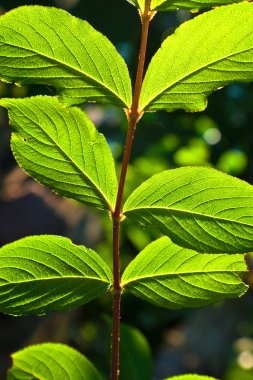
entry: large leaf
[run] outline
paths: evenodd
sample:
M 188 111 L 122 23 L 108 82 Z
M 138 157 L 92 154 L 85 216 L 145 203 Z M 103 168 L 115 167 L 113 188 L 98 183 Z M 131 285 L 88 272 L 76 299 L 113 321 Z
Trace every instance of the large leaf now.
M 152 0 L 152 9 L 155 10 L 160 11 L 164 11 L 180 9 L 197 10 L 210 7 L 225 5 L 242 1 L 243 0 Z
M 8 372 L 8 380 L 70 380 L 102 380 L 102 378 L 92 364 L 82 355 L 74 349 L 62 344 L 45 343 L 43 344 L 34 345 L 19 351 L 12 355 L 13 363 L 12 367 Z
M 175 34 L 167 38 L 153 58 L 150 64 L 143 83 L 140 101 L 140 110 L 156 110 L 163 109 L 170 111 L 181 109 L 188 111 L 199 111 L 205 109 L 207 105 L 207 96 L 214 90 L 235 81 L 253 81 L 253 4 L 244 2 L 243 3 L 230 5 L 226 7 L 221 7 L 205 13 L 185 23 L 176 30 Z
M 62 237 L 46 235 L 42 236 L 31 236 L 6 245 L 0 249 L 0 311 L 12 315 L 35 314 L 43 314 L 51 310 L 61 310 L 70 309 L 84 304 L 106 292 L 112 280 L 112 275 L 110 270 L 106 264 L 97 253 L 84 247 L 72 244 L 70 240 Z
M 133 192 L 127 200 L 123 211 L 126 216 L 146 226 L 156 226 L 166 235 L 170 236 L 173 241 L 181 246 L 203 252 L 222 252 L 233 253 L 248 252 L 253 249 L 253 187 L 247 183 L 211 168 L 184 167 L 177 169 L 166 171 L 153 176 Z
M 39 96 L 27 99 L 1 99 L 0 104 L 9 109 L 10 122 L 13 128 L 12 141 L 12 149 L 15 157 L 20 166 L 29 174 L 37 180 L 63 196 L 69 197 L 86 204 L 90 204 L 102 209 L 112 209 L 114 205 L 117 191 L 117 181 L 113 157 L 104 136 L 98 133 L 95 127 L 87 117 L 84 112 L 77 108 L 65 108 L 56 98 Z
M 170 309 L 201 307 L 229 298 L 239 297 L 247 291 L 247 287 L 239 277 L 247 268 L 245 263 L 243 254 L 232 255 L 224 254 L 203 254 L 187 249 L 182 248 L 172 243 L 168 237 L 163 237 L 147 246 L 129 265 L 123 274 L 122 281 L 123 289 L 143 299 L 156 305 Z
M 188 375 L 183 375 L 175 376 L 165 379 L 166 380 L 218 380 L 212 377 L 200 375 L 192 374 L 186 374 Z
M 109 40 L 86 22 L 72 16 L 63 10 L 55 8 L 36 6 L 24 6 L 8 12 L 0 18 L 0 78 L 6 81 L 13 81 L 23 84 L 43 84 L 53 86 L 57 91 L 64 102 L 69 105 L 79 104 L 85 101 L 96 101 L 110 103 L 124 107 L 129 107 L 131 103 L 131 84 L 127 68 L 125 63 Z

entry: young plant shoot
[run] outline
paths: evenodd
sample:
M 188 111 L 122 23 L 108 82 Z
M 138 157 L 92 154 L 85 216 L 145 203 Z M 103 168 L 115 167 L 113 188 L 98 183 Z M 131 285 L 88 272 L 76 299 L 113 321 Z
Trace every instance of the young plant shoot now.
M 129 0 L 139 13 L 142 30 L 137 71 L 133 87 L 126 64 L 111 42 L 87 22 L 73 16 L 60 8 L 37 6 L 22 6 L 0 16 L 0 77 L 2 81 L 24 85 L 40 84 L 53 87 L 56 95 L 14 99 L 5 98 L 0 100 L 0 106 L 7 108 L 12 131 L 11 146 L 17 162 L 22 169 L 40 183 L 60 195 L 101 210 L 110 215 L 111 231 L 113 238 L 113 268 L 109 267 L 98 253 L 83 246 L 75 245 L 67 238 L 48 235 L 26 237 L 0 248 L 0 311 L 15 316 L 32 314 L 41 315 L 53 310 L 67 310 L 81 306 L 107 292 L 112 295 L 113 315 L 109 322 L 112 326 L 111 357 L 111 374 L 102 374 L 82 355 L 68 346 L 50 343 L 31 346 L 13 354 L 13 364 L 8 373 L 8 380 L 34 379 L 53 380 L 123 380 L 127 377 L 119 371 L 120 347 L 130 338 L 137 341 L 146 349 L 146 343 L 135 328 L 129 332 L 126 326 L 121 325 L 121 299 L 127 293 L 160 307 L 171 309 L 203 307 L 228 298 L 241 297 L 248 289 L 242 278 L 246 271 L 245 254 L 253 250 L 253 188 L 250 184 L 209 167 L 183 167 L 164 171 L 148 179 L 129 195 L 123 192 L 136 128 L 144 112 L 183 110 L 187 112 L 205 111 L 208 95 L 219 88 L 235 82 L 253 82 L 253 4 L 231 0 Z M 106 140 L 79 106 L 87 102 L 107 103 L 124 109 L 128 122 L 128 128 L 120 176 L 116 175 L 114 159 Z M 146 227 L 154 226 L 164 235 L 144 248 L 121 273 L 120 268 L 120 230 L 127 218 Z M 149 27 L 157 12 L 174 12 L 178 9 L 205 10 L 192 16 L 165 39 L 144 72 Z M 150 352 L 145 352 L 146 363 L 139 352 L 135 346 L 136 377 L 129 375 L 129 380 L 149 380 L 153 379 Z M 190 374 L 170 378 L 170 380 L 215 380 L 206 376 Z

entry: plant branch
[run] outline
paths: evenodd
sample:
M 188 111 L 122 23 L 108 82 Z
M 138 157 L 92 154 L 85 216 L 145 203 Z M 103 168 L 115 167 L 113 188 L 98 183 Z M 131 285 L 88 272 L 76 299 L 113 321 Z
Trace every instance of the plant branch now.
M 128 121 L 128 129 L 124 154 L 122 164 L 119 184 L 115 209 L 112 214 L 113 222 L 113 270 L 114 280 L 112 292 L 113 296 L 113 316 L 112 339 L 112 357 L 111 380 L 119 380 L 119 354 L 120 332 L 120 312 L 121 296 L 120 273 L 120 251 L 119 247 L 120 243 L 120 224 L 122 220 L 122 216 L 121 212 L 123 195 L 127 170 L 133 142 L 136 126 L 138 121 L 142 115 L 142 112 L 139 112 L 139 102 L 141 89 L 142 85 L 147 43 L 149 26 L 151 20 L 155 12 L 150 11 L 150 0 L 145 0 L 145 9 L 141 15 L 142 27 L 141 42 L 140 46 L 138 64 L 135 83 L 132 107 L 127 111 Z

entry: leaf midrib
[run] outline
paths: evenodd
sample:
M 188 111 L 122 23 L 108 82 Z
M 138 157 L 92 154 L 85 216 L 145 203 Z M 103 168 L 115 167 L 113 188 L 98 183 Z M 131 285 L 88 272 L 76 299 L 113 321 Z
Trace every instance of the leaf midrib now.
M 81 74 L 81 78 L 83 76 L 88 78 L 101 86 L 105 88 L 115 96 L 122 101 L 122 102 L 127 108 L 129 107 L 125 100 L 117 93 L 107 86 L 106 87 L 105 83 L 101 82 L 97 79 L 96 79 L 89 74 L 89 75 L 86 73 L 82 71 L 77 68 L 59 60 L 49 56 L 41 52 L 38 52 L 35 48 L 34 50 L 21 46 L 12 44 L 8 42 L 4 42 L 3 45 L 7 45 L 13 47 L 29 52 L 35 53 L 41 57 L 48 60 L 63 66 L 79 74 Z
M 213 219 L 224 222 L 229 223 L 229 222 L 238 224 L 243 226 L 247 226 L 253 228 L 253 225 L 245 223 L 246 222 L 239 222 L 236 220 L 229 219 L 225 219 L 220 217 L 216 217 L 211 215 L 198 213 L 185 210 L 178 209 L 174 208 L 164 207 L 156 207 L 147 205 L 146 207 L 140 207 L 134 208 L 127 210 L 123 211 L 124 214 L 126 214 L 130 212 L 135 212 L 139 210 L 142 210 L 149 211 L 150 209 L 167 210 L 171 212 L 175 211 L 176 212 L 184 214 L 184 213 L 187 214 L 199 216 L 202 218 L 206 218 Z
M 205 275 L 214 274 L 223 274 L 225 273 L 234 274 L 238 276 L 243 272 L 248 272 L 245 270 L 237 270 L 233 271 L 228 269 L 226 270 L 222 270 L 202 271 L 202 270 L 191 272 L 175 272 L 157 273 L 159 274 L 153 273 L 148 275 L 144 275 L 141 277 L 136 277 L 132 278 L 128 281 L 124 282 L 124 281 L 120 284 L 123 286 L 132 282 L 136 282 L 147 279 L 151 278 L 153 279 L 166 276 L 168 277 L 185 276 L 192 275 L 207 274 Z
M 8 282 L 1 284 L 0 283 L 0 288 L 6 286 L 10 285 L 23 284 L 27 284 L 42 281 L 48 281 L 61 280 L 63 281 L 67 279 L 80 280 L 93 280 L 105 283 L 110 285 L 110 283 L 109 279 L 104 279 L 95 277 L 75 276 L 56 276 L 54 277 L 47 277 L 37 278 L 26 280 L 18 281 Z M 23 269 L 21 268 L 14 268 L 17 269 Z M 1 282 L 1 277 L 0 280 Z
M 175 81 L 171 83 L 165 88 L 163 89 L 156 95 L 150 100 L 146 104 L 142 105 L 142 111 L 155 101 L 158 98 L 163 95 L 163 93 L 169 90 L 170 90 L 177 85 L 183 80 L 195 75 L 202 70 L 203 70 L 214 64 L 216 64 L 233 56 L 238 54 L 247 52 L 253 49 L 253 45 L 252 47 L 244 50 L 239 51 L 235 53 L 230 54 L 217 60 L 213 61 L 209 63 L 204 66 L 199 67 L 190 73 L 183 76 Z M 161 47 L 160 50 L 162 47 L 161 45 Z

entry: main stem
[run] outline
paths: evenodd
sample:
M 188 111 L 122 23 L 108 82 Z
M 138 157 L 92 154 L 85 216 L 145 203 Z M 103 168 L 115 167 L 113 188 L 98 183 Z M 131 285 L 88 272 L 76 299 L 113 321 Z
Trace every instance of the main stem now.
M 143 77 L 149 26 L 153 13 L 150 9 L 150 0 L 145 0 L 145 9 L 141 15 L 142 25 L 142 32 L 137 71 L 132 105 L 128 113 L 128 129 L 124 154 L 122 164 L 119 184 L 115 209 L 112 214 L 113 222 L 113 270 L 114 280 L 112 293 L 113 295 L 113 314 L 112 337 L 112 349 L 111 380 L 119 380 L 119 357 L 120 335 L 120 317 L 121 295 L 122 290 L 120 283 L 120 224 L 122 220 L 122 213 L 121 211 L 123 194 L 127 170 L 133 142 L 136 125 L 142 114 L 139 110 L 139 101 Z

